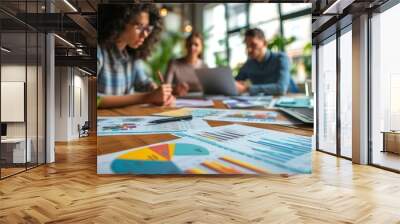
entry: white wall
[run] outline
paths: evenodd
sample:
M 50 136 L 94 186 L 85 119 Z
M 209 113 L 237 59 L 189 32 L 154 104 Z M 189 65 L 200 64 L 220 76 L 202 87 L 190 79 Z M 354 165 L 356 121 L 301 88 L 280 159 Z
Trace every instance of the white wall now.
M 79 137 L 78 128 L 78 124 L 83 125 L 85 121 L 88 121 L 88 78 L 77 69 L 69 67 L 56 67 L 56 76 L 55 107 L 55 123 L 56 127 L 55 138 L 56 141 L 68 141 L 76 139 Z

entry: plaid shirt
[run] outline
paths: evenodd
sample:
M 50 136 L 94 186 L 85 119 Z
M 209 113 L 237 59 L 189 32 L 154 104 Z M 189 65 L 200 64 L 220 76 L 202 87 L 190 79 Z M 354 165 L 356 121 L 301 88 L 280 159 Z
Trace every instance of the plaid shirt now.
M 97 89 L 98 95 L 125 95 L 132 94 L 136 91 L 146 91 L 152 81 L 149 78 L 144 71 L 143 65 L 140 60 L 134 60 L 128 55 L 126 51 L 119 55 L 116 53 L 112 53 L 98 46 L 97 49 Z M 111 61 L 114 62 L 113 67 Z

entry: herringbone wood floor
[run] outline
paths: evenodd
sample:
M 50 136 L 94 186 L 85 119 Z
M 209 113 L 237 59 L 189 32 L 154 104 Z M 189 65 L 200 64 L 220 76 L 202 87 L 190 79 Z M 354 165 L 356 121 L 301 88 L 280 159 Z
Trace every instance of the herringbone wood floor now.
M 0 223 L 173 223 L 374 223 L 400 223 L 400 175 L 381 170 L 373 167 L 353 165 L 348 161 L 317 152 L 313 156 L 314 171 L 312 175 L 300 175 L 288 177 L 275 176 L 207 177 L 176 177 L 100 176 L 96 175 L 96 138 L 87 138 L 80 141 L 61 144 L 57 144 L 57 163 L 40 167 L 10 178 L 0 181 Z

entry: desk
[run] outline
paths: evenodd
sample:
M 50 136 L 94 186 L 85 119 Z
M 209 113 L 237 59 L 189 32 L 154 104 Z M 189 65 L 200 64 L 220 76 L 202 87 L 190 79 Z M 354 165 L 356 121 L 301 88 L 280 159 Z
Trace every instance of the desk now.
M 31 145 L 32 143 L 30 138 L 24 139 L 26 138 L 8 138 L 4 139 L 1 139 L 1 155 L 3 160 L 5 160 L 5 163 L 10 164 L 21 164 L 27 162 L 31 162 L 31 156 L 32 158 L 31 149 Z M 25 152 L 25 143 L 28 142 L 27 146 Z
M 146 135 L 129 135 L 107 136 L 97 137 L 97 151 L 98 155 L 116 152 L 146 145 L 153 144 L 178 138 L 169 134 L 148 134 Z M 144 116 L 166 111 L 170 110 L 174 110 L 177 108 L 166 108 L 150 106 L 149 107 L 135 106 L 137 105 L 107 110 L 103 109 L 97 111 L 98 116 Z M 298 125 L 291 127 L 268 124 L 257 124 L 249 123 L 245 125 L 268 129 L 269 129 L 291 133 L 306 136 L 311 136 L 313 132 L 313 128 L 306 125 Z M 219 126 L 231 124 L 233 122 L 211 121 L 207 121 L 210 126 Z M 225 105 L 220 101 L 216 100 L 214 103 L 214 108 L 226 109 Z M 285 115 L 281 113 L 277 116 L 287 119 L 289 118 Z M 271 111 L 275 111 L 275 109 L 260 109 L 258 110 Z
M 383 148 L 382 152 L 390 152 L 398 154 L 400 154 L 400 131 L 384 131 L 380 133 L 384 134 L 383 135 Z

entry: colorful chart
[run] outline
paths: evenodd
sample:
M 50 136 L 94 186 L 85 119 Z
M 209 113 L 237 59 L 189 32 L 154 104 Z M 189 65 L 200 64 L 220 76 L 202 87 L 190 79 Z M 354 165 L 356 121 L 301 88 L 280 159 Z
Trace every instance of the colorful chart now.
M 208 123 L 201 119 L 194 119 L 186 121 L 182 121 L 170 122 L 159 124 L 150 124 L 151 121 L 163 118 L 165 117 L 148 116 L 134 117 L 136 116 L 126 117 L 113 116 L 111 117 L 102 117 L 98 119 L 97 136 L 118 135 L 122 135 L 149 134 L 172 133 L 194 129 L 198 128 L 200 129 L 209 127 Z
M 243 118 L 249 120 L 257 119 L 260 120 L 260 119 L 267 120 L 276 120 L 277 114 L 276 112 L 244 112 L 240 113 L 237 113 L 229 114 L 225 117 L 230 118 Z
M 191 144 L 178 143 L 176 144 L 162 144 L 148 147 L 129 152 L 118 157 L 113 161 L 112 166 L 112 170 L 116 173 L 150 174 L 179 174 L 184 172 L 176 166 L 172 160 L 176 156 L 202 156 L 209 155 L 209 151 L 203 147 Z
M 205 118 L 208 116 L 214 116 L 225 113 L 225 112 L 229 110 L 219 109 L 218 109 L 198 108 L 180 108 L 182 109 L 173 110 L 165 112 L 153 114 L 153 115 L 158 116 L 175 117 L 191 115 L 194 117 L 199 118 Z
M 131 149 L 98 156 L 98 174 L 259 174 L 292 174 L 299 173 L 306 174 L 311 173 L 311 164 L 312 142 L 310 137 L 263 129 L 242 125 L 236 124 L 209 128 L 201 130 L 195 130 L 174 134 L 180 138 L 173 140 L 138 148 Z
M 279 113 L 275 111 L 261 111 L 241 110 L 229 110 L 220 114 L 208 116 L 203 119 L 210 120 L 222 121 L 235 122 L 258 123 L 270 124 L 291 125 L 295 124 L 299 122 L 289 118 L 282 117 L 278 117 Z

